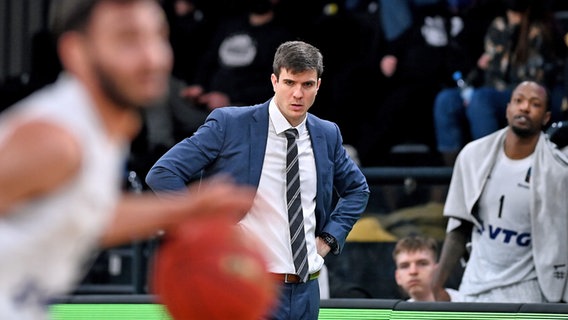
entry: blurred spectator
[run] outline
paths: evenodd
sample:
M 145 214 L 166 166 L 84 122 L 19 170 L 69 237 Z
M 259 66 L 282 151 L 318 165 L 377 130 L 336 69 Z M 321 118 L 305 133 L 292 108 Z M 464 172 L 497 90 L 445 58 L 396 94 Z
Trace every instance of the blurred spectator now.
M 393 253 L 393 258 L 396 267 L 395 272 L 395 279 L 397 284 L 403 291 L 405 295 L 409 297 L 408 301 L 436 301 L 431 287 L 433 271 L 437 268 L 438 252 L 438 244 L 435 239 L 425 236 L 410 235 L 397 241 Z M 459 293 L 455 289 L 445 288 L 445 290 L 451 298 L 451 301 L 459 301 Z
M 437 300 L 449 300 L 443 288 L 446 279 L 463 256 L 467 256 L 467 263 L 459 289 L 462 299 L 467 302 L 537 303 L 568 301 L 566 279 L 568 252 L 565 247 L 568 242 L 567 223 L 568 193 L 568 159 L 545 136 L 542 129 L 550 119 L 550 101 L 546 88 L 536 82 L 524 81 L 516 87 L 506 108 L 508 126 L 480 139 L 470 142 L 461 150 L 454 167 L 449 190 L 444 207 L 444 216 L 449 218 L 439 265 L 433 276 L 433 289 Z
M 380 19 L 383 32 L 387 41 L 393 41 L 400 37 L 403 33 L 412 27 L 413 23 L 415 8 L 426 6 L 436 5 L 443 2 L 439 0 L 379 0 L 380 9 Z
M 380 62 L 375 62 L 380 68 L 382 75 L 367 104 L 367 108 L 363 112 L 360 134 L 356 146 L 359 152 L 363 166 L 392 165 L 389 156 L 391 147 L 397 144 L 410 141 L 427 145 L 432 149 L 435 144 L 433 124 L 431 120 L 431 108 L 435 95 L 440 89 L 447 73 L 452 37 L 459 32 L 459 28 L 451 30 L 450 12 L 446 2 L 440 0 L 435 4 L 412 7 L 413 22 L 411 27 L 391 42 L 381 31 L 385 39 L 377 41 L 377 57 L 380 57 Z
M 203 105 L 209 110 L 229 105 L 244 105 L 257 103 L 259 99 L 269 99 L 273 94 L 273 90 L 265 75 L 272 73 L 272 61 L 275 50 L 281 43 L 291 39 L 290 33 L 283 27 L 275 23 L 274 18 L 273 3 L 269 0 L 248 0 L 248 14 L 221 22 L 214 36 L 213 41 L 202 61 L 200 62 L 194 84 L 184 90 L 184 96 L 193 100 L 198 104 Z
M 564 42 L 565 48 L 568 47 L 568 1 L 554 1 L 552 5 L 553 10 L 555 13 L 555 19 L 558 23 Z M 563 76 L 564 84 L 564 97 L 561 108 L 562 114 L 562 120 L 568 120 L 568 81 L 565 79 L 568 79 L 568 55 L 566 55 L 564 61 L 564 78 Z
M 172 46 L 174 57 L 173 76 L 185 82 L 189 83 L 194 79 L 197 67 L 207 48 L 206 44 L 209 40 L 212 34 L 212 24 L 205 15 L 199 6 L 199 0 L 169 0 L 164 2 L 164 7 L 167 14 L 170 27 L 170 41 Z
M 327 3 L 333 3 L 333 0 L 271 0 L 274 10 L 276 23 L 285 27 L 290 32 L 291 32 L 295 39 L 304 40 L 312 33 L 315 21 L 321 14 L 323 6 Z
M 321 7 L 320 15 L 312 22 L 313 26 L 306 35 L 310 42 L 320 48 L 326 59 L 324 86 L 320 87 L 317 100 L 314 104 L 313 113 L 321 117 L 337 123 L 341 129 L 345 144 L 356 144 L 361 115 L 357 112 L 346 112 L 346 108 L 362 108 L 369 103 L 369 95 L 375 91 L 376 85 L 374 79 L 378 68 L 371 68 L 371 52 L 377 29 L 376 24 L 377 19 L 371 20 L 371 15 L 376 16 L 377 12 L 357 12 L 348 10 L 338 2 L 331 1 Z
M 560 117 L 561 91 L 559 78 L 564 51 L 559 44 L 561 38 L 557 32 L 549 11 L 540 2 L 529 0 L 506 0 L 506 16 L 495 17 L 485 35 L 485 50 L 477 62 L 477 67 L 466 77 L 465 82 L 471 86 L 477 82 L 476 77 L 483 76 L 482 85 L 472 91 L 472 95 L 464 96 L 458 87 L 443 90 L 437 95 L 434 107 L 434 115 L 438 150 L 442 153 L 446 165 L 452 165 L 459 150 L 470 139 L 476 139 L 493 132 L 506 125 L 505 108 L 513 87 L 524 80 L 533 80 L 545 84 L 552 92 L 552 122 Z

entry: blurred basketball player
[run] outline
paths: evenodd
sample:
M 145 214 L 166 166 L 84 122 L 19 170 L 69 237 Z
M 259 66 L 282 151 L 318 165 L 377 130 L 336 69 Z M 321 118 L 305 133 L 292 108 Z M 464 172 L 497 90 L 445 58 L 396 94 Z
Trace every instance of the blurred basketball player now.
M 172 63 L 166 20 L 158 2 L 149 0 L 63 0 L 54 2 L 53 28 L 58 40 L 57 48 L 64 70 L 56 82 L 11 107 L 0 120 L 0 262 L 0 319 L 43 319 L 48 317 L 47 306 L 51 297 L 68 292 L 81 275 L 80 270 L 87 257 L 99 246 L 113 246 L 155 234 L 157 230 L 169 228 L 192 216 L 215 215 L 233 215 L 236 222 L 251 206 L 253 194 L 226 181 L 211 181 L 189 191 L 159 200 L 153 195 L 120 196 L 121 175 L 128 144 L 140 126 L 138 111 L 161 97 L 166 91 Z

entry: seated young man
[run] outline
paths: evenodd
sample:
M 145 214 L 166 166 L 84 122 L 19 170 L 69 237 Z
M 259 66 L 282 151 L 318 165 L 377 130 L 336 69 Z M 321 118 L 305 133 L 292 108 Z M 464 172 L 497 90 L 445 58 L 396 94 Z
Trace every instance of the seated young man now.
M 393 252 L 393 258 L 396 266 L 395 275 L 396 283 L 409 298 L 408 301 L 435 301 L 431 285 L 433 272 L 437 265 L 438 251 L 438 245 L 435 239 L 424 236 L 409 236 L 399 239 Z M 445 288 L 451 298 L 451 301 L 457 301 L 459 297 L 458 293 L 455 289 Z

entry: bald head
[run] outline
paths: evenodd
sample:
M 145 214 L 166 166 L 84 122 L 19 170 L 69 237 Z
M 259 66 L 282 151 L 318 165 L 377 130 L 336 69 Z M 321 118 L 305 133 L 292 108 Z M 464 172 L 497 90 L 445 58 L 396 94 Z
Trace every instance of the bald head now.
M 550 119 L 550 107 L 549 96 L 546 88 L 538 83 L 531 81 L 526 81 L 519 84 L 513 91 L 510 102 L 508 104 L 506 114 L 509 126 L 515 134 L 521 137 L 530 137 L 540 133 L 543 127 L 547 124 Z
M 547 110 L 550 110 L 550 99 L 548 91 L 548 89 L 542 85 L 534 81 L 523 81 L 515 88 L 512 95 L 514 96 L 515 92 L 517 91 L 521 91 L 525 89 L 527 89 L 535 93 L 535 96 L 538 96 L 541 101 L 543 101 Z

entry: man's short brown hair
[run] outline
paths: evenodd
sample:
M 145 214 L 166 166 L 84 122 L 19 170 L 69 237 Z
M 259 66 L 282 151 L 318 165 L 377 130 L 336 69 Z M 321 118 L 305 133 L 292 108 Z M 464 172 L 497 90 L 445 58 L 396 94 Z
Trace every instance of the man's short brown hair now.
M 396 258 L 400 253 L 404 252 L 431 251 L 436 262 L 437 261 L 438 255 L 438 243 L 434 238 L 426 236 L 415 235 L 411 235 L 405 237 L 398 240 L 395 247 L 393 251 L 393 259 L 396 263 Z

